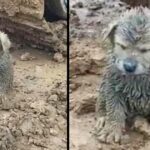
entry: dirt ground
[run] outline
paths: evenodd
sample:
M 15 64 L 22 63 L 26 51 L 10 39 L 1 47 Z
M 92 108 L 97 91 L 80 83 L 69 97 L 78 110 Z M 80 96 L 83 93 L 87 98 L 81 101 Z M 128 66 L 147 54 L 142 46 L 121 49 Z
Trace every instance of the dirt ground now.
M 128 132 L 130 138 L 127 143 L 117 144 L 108 144 L 102 143 L 96 139 L 93 134 L 93 130 L 96 122 L 95 119 L 95 103 L 98 93 L 99 84 L 101 80 L 101 76 L 105 68 L 106 60 L 106 46 L 108 49 L 108 45 L 103 44 L 101 40 L 101 32 L 104 27 L 111 21 L 116 19 L 122 11 L 130 7 L 117 0 L 113 1 L 112 0 L 108 0 L 104 2 L 104 0 L 96 0 L 92 1 L 84 0 L 72 0 L 71 7 L 71 29 L 70 33 L 71 37 L 70 48 L 70 103 L 70 120 L 71 124 L 70 131 L 70 142 L 71 140 L 70 148 L 73 150 L 127 150 L 150 150 L 150 139 L 149 135 L 150 127 L 148 123 L 144 120 L 140 119 L 136 121 L 134 129 L 130 129 Z
M 14 45 L 12 49 L 11 48 L 11 53 L 15 62 L 14 65 L 14 86 L 10 101 L 8 107 L 5 111 L 0 103 L 0 107 L 0 149 L 3 150 L 66 150 L 66 142 L 67 131 L 66 120 L 67 116 L 66 111 L 66 72 L 66 61 L 61 54 L 57 54 L 53 56 L 51 53 L 41 50 L 34 49 L 22 47 Z
M 10 51 L 13 57 L 14 67 L 14 79 L 13 92 L 9 95 L 10 101 L 4 106 L 0 100 L 0 150 L 66 150 L 67 142 L 67 86 L 66 82 L 67 76 L 67 66 L 66 60 L 67 48 L 66 44 L 67 34 L 66 30 L 67 28 L 67 22 L 63 20 L 52 22 L 46 17 L 45 12 L 51 15 L 48 9 L 45 0 L 39 0 L 2 0 L 0 3 L 0 29 L 8 34 L 13 46 Z M 54 49 L 55 54 L 49 53 Z M 36 49 L 28 48 L 29 45 Z M 36 48 L 42 49 L 40 51 Z M 3 36 L 3 40 L 5 40 Z

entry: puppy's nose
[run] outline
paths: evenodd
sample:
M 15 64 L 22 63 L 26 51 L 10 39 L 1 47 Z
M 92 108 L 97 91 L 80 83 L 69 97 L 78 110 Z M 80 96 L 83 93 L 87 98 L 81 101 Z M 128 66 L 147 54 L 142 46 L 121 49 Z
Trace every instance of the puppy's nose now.
M 127 58 L 124 60 L 124 64 L 123 64 L 125 71 L 131 73 L 135 71 L 137 66 L 137 61 L 131 58 Z

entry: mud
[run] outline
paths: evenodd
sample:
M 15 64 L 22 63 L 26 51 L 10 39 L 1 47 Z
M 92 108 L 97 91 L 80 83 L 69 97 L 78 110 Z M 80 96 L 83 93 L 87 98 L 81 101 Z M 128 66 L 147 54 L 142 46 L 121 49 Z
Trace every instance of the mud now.
M 86 1 L 88 0 L 72 0 L 71 7 L 71 26 L 72 28 L 70 32 L 71 37 L 70 50 L 70 114 L 70 119 L 71 125 L 70 130 L 71 138 L 71 142 L 70 146 L 72 150 L 92 150 L 90 149 L 99 150 L 149 150 L 150 146 L 150 138 L 149 136 L 150 126 L 148 122 L 142 118 L 137 118 L 134 127 L 128 130 L 128 133 L 130 138 L 127 143 L 115 144 L 108 144 L 102 143 L 96 139 L 93 133 L 94 127 L 96 122 L 95 119 L 95 104 L 98 93 L 99 84 L 101 80 L 101 75 L 105 69 L 106 63 L 106 49 L 110 48 L 109 43 L 102 43 L 101 31 L 107 26 L 109 22 L 116 19 L 120 14 L 122 12 L 129 8 L 129 6 L 117 0 L 108 0 L 107 2 L 102 0 Z
M 46 20 L 44 12 L 46 11 L 46 8 L 44 4 L 44 0 L 9 0 L 3 1 L 5 0 L 0 0 L 0 22 L 1 22 L 0 26 L 0 30 L 4 31 L 8 34 L 11 39 L 12 40 L 20 44 L 24 45 L 28 45 L 33 48 L 44 49 L 51 52 L 55 53 L 56 52 L 62 53 L 64 56 L 67 52 L 66 45 L 65 46 L 64 44 L 64 40 L 65 38 L 66 39 L 66 27 L 65 23 L 62 23 L 62 21 L 54 22 L 48 22 L 48 20 Z M 60 29 L 61 28 L 59 35 L 58 33 L 57 35 L 56 30 Z M 64 31 L 65 33 L 65 37 L 62 37 L 60 41 L 60 36 L 64 36 Z M 63 28 L 64 26 L 65 24 L 65 29 Z M 66 44 L 66 40 L 65 41 L 65 45 Z
M 24 48 L 18 48 L 10 50 L 15 61 L 14 70 L 14 86 L 13 91 L 9 105 L 9 110 L 4 110 L 0 103 L 0 115 L 1 113 L 0 122 L 0 149 L 3 150 L 59 150 L 66 150 L 66 112 L 66 63 L 57 63 L 53 61 L 51 57 L 47 52 L 41 51 L 34 49 Z M 23 55 L 28 54 L 37 59 L 30 59 L 22 60 L 20 59 Z
M 0 11 L 5 11 L 8 15 L 9 16 L 14 16 L 18 13 L 19 13 L 31 16 L 35 18 L 42 19 L 42 18 L 44 14 L 44 1 L 38 0 L 20 0 L 12 1 L 14 0 L 5 1 L 1 0 L 1 4 L 2 6 L 0 7 Z M 28 9 L 27 7 L 28 5 Z
M 117 19 L 120 14 L 120 13 L 124 12 L 127 8 L 131 8 L 128 5 L 118 0 L 113 1 L 111 0 L 96 0 L 92 1 L 88 0 L 72 0 L 72 3 L 70 4 L 72 8 L 71 11 L 71 23 L 70 28 L 71 26 L 70 33 L 71 37 L 75 37 L 82 38 L 86 37 L 93 38 L 99 38 L 101 34 L 101 32 L 112 19 Z M 77 3 L 79 3 L 79 2 L 83 3 L 83 7 L 82 8 L 78 7 Z

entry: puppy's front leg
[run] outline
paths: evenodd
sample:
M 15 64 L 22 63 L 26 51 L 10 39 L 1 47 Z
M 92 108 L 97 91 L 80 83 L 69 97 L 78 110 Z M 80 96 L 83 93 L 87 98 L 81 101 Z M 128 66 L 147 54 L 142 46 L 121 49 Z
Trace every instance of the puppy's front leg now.
M 115 100 L 107 100 L 106 103 L 106 113 L 107 111 L 105 125 L 102 130 L 98 133 L 98 139 L 103 142 L 109 142 L 107 143 L 118 142 L 122 142 L 120 141 L 124 138 L 124 134 L 123 136 L 125 129 L 125 119 L 126 119 L 124 107 L 119 102 Z

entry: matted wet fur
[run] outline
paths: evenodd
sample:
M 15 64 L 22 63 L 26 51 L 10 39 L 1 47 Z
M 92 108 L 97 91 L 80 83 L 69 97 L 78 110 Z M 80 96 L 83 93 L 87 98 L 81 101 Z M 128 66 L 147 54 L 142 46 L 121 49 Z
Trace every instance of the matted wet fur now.
M 0 32 L 0 99 L 2 103 L 2 109 L 9 109 L 9 106 L 11 106 L 7 103 L 10 103 L 8 97 L 9 97 L 9 93 L 11 92 L 13 84 L 13 66 L 11 56 L 9 52 L 9 48 L 11 47 L 11 43 L 7 35 L 8 34 L 6 34 L 2 32 Z
M 105 142 L 120 142 L 127 137 L 125 133 L 126 125 L 126 121 L 131 118 L 135 116 L 140 115 L 146 117 L 150 115 L 150 10 L 147 8 L 139 7 L 126 11 L 118 20 L 111 24 L 107 30 L 105 30 L 105 38 L 109 38 L 112 44 L 113 48 L 108 54 L 108 62 L 106 70 L 100 87 L 99 94 L 96 105 L 97 122 L 96 129 L 96 134 L 99 140 Z

